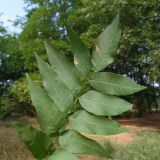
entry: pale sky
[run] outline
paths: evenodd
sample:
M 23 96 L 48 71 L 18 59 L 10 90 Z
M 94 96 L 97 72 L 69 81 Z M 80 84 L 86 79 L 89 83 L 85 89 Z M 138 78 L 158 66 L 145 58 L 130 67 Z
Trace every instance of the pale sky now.
M 10 20 L 12 21 L 16 19 L 16 16 L 24 16 L 25 12 L 23 8 L 24 8 L 24 1 L 22 0 L 0 0 L 0 14 L 3 13 L 0 17 L 0 21 L 1 21 L 5 24 L 3 25 L 8 27 L 8 30 L 13 31 L 20 31 L 18 30 L 20 29 L 16 28 L 13 27 L 11 22 L 8 21 Z

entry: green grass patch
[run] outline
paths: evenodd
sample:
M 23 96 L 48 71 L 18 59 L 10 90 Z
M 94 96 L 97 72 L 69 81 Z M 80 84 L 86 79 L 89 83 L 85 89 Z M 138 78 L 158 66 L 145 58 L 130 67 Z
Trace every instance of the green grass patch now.
M 142 131 L 138 133 L 138 135 L 137 139 L 133 142 L 129 144 L 121 145 L 123 144 L 117 145 L 118 144 L 113 144 L 115 148 L 114 155 L 113 153 L 114 160 L 159 160 L 160 156 L 160 132 L 152 131 Z

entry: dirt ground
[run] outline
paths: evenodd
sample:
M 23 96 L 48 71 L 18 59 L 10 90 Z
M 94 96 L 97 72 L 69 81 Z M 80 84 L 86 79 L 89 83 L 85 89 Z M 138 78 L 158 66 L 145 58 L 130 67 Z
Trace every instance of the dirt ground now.
M 120 119 L 118 121 L 120 124 L 129 129 L 129 132 L 119 134 L 117 135 L 104 137 L 112 141 L 114 141 L 118 143 L 129 143 L 133 141 L 136 136 L 136 132 L 143 130 L 160 130 L 160 114 L 152 114 L 154 115 L 150 115 L 143 117 L 145 118 L 140 118 Z
M 117 135 L 109 136 L 99 136 L 87 135 L 87 136 L 96 140 L 104 142 L 108 141 L 115 142 L 120 144 L 131 143 L 136 137 L 137 132 L 143 130 L 160 130 L 160 114 L 152 114 L 154 115 L 146 116 L 143 118 L 120 119 L 118 119 L 119 123 L 125 127 L 129 128 L 129 132 L 123 133 Z M 25 147 L 23 143 L 19 140 L 15 131 L 11 126 L 11 122 L 12 121 L 9 120 L 5 121 L 0 121 L 0 159 L 7 160 L 33 160 L 32 156 L 29 152 Z M 17 120 L 31 124 L 35 127 L 38 127 L 37 120 L 34 118 L 22 117 L 24 118 L 20 118 Z M 94 157 L 83 155 L 79 157 L 82 160 L 103 160 Z M 17 156 L 17 155 L 21 155 L 22 156 Z
M 147 116 L 146 116 L 143 118 L 132 118 L 128 119 L 122 118 L 124 119 L 119 119 L 118 122 L 125 127 L 129 129 L 129 132 L 119 134 L 110 136 L 98 136 L 88 135 L 88 137 L 96 140 L 104 142 L 109 140 L 109 141 L 118 143 L 119 144 L 131 143 L 136 137 L 138 131 L 145 130 L 159 130 L 160 132 L 160 114 L 155 114 Z M 81 160 L 103 160 L 98 158 L 93 157 L 81 156 Z

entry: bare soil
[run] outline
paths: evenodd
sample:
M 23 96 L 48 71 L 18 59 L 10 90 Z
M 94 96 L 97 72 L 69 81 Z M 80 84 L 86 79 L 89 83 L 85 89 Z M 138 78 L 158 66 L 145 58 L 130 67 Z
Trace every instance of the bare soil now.
M 122 119 L 118 119 L 118 122 L 123 126 L 129 129 L 129 132 L 121 133 L 116 135 L 106 136 L 102 136 L 86 135 L 87 136 L 93 139 L 100 141 L 107 141 L 107 140 L 116 142 L 121 144 L 128 143 L 132 142 L 136 137 L 137 132 L 143 130 L 159 130 L 160 132 L 160 114 L 152 114 L 154 115 L 149 115 L 142 118 L 132 118 L 128 119 L 124 118 Z
M 160 130 L 160 113 L 156 113 L 158 114 L 154 114 L 146 116 L 142 118 L 138 118 L 124 119 L 120 119 L 118 120 L 120 124 L 121 124 L 130 129 L 137 130 Z
M 118 119 L 118 122 L 125 127 L 129 129 L 129 132 L 119 134 L 110 136 L 98 136 L 88 135 L 88 137 L 94 139 L 98 141 L 104 141 L 102 142 L 108 141 L 115 142 L 119 144 L 131 143 L 131 142 L 135 140 L 137 133 L 138 132 L 142 130 L 159 130 L 160 132 L 160 114 L 151 114 L 153 115 L 146 116 L 142 118 L 132 118 L 128 119 L 124 118 L 122 119 Z M 101 160 L 103 159 L 92 157 L 87 156 L 85 155 L 80 156 L 81 160 Z

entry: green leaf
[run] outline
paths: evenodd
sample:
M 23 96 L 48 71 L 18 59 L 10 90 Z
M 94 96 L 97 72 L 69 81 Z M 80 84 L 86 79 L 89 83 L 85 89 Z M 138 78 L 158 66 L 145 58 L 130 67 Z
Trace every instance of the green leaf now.
M 59 142 L 61 147 L 67 150 L 72 153 L 77 153 L 86 154 L 102 157 L 111 157 L 109 153 L 105 150 L 95 141 L 83 136 L 79 133 L 73 130 L 68 130 L 70 131 L 67 131 L 64 135 L 59 138 Z
M 58 149 L 47 159 L 50 160 L 79 160 L 79 158 L 78 158 L 71 153 L 63 149 Z
M 134 81 L 127 77 L 125 77 L 121 75 L 113 73 L 107 72 L 99 72 L 101 73 L 96 73 L 92 75 L 89 81 L 92 87 L 101 92 L 113 95 L 129 95 L 139 91 L 145 89 L 145 87 L 139 85 Z
M 117 16 L 114 20 L 102 33 L 98 38 L 96 43 L 96 47 L 94 51 L 93 49 L 92 63 L 94 67 L 94 70 L 97 72 L 104 69 L 107 66 L 111 63 L 112 63 L 116 54 L 121 34 L 121 31 L 119 27 L 119 15 L 117 15 Z
M 64 54 L 58 51 L 54 48 L 46 41 L 45 44 L 47 52 L 49 59 L 50 62 L 54 70 L 58 75 L 59 77 L 64 83 L 73 93 L 78 93 L 76 92 L 80 91 L 81 87 L 78 73 L 77 73 L 76 69 L 72 63 L 66 58 Z
M 99 116 L 92 115 L 85 111 L 81 110 L 76 113 L 69 118 L 70 120 L 71 125 L 72 129 L 73 129 L 82 133 L 92 134 L 99 135 L 112 135 L 127 131 L 127 129 L 120 126 L 116 121 L 107 119 L 102 117 L 97 117 Z
M 47 92 L 47 93 L 50 97 L 56 104 L 62 112 L 68 112 L 70 109 L 72 105 L 71 105 L 73 102 L 73 96 L 71 92 L 59 78 L 51 66 L 45 62 L 36 55 L 37 60 L 39 69 L 43 79 L 43 85 Z
M 31 96 L 32 102 L 35 107 L 40 125 L 41 128 L 44 132 L 45 133 L 50 136 L 56 135 L 59 131 L 60 130 L 65 126 L 66 122 L 64 113 L 60 111 L 53 101 L 52 101 L 43 89 L 35 84 L 29 76 L 27 74 L 28 85 L 29 83 L 29 88 Z
M 39 131 L 31 126 L 29 125 L 23 125 L 18 123 L 15 125 L 16 131 L 17 129 L 18 134 L 22 141 L 24 141 L 24 142 L 29 150 L 31 151 L 34 157 L 38 159 L 42 159 L 46 157 L 51 150 L 53 146 L 52 141 L 47 135 L 40 131 Z
M 85 45 L 82 41 L 73 30 L 66 25 L 66 26 L 68 33 L 71 43 L 72 47 L 72 50 L 74 54 L 74 62 L 75 66 L 81 75 L 85 76 L 90 72 L 91 68 L 91 59 L 89 51 Z
M 111 115 L 112 116 L 116 115 L 120 115 L 120 114 L 129 110 L 132 108 L 132 104 L 120 98 L 114 96 L 108 95 L 102 94 L 104 93 L 97 92 L 93 90 L 86 93 L 79 98 L 79 101 L 82 107 L 89 112 L 94 114 L 103 116 L 107 116 Z

